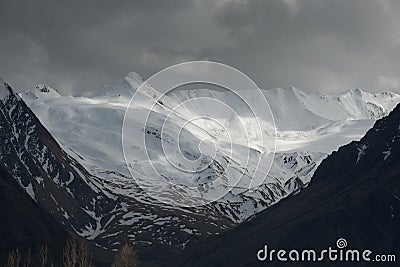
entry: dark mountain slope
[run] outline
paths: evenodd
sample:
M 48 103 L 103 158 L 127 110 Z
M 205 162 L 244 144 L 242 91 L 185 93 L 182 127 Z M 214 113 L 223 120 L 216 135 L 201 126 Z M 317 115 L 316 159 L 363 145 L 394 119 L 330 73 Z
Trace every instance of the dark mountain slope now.
M 400 107 L 397 107 L 389 116 L 378 121 L 360 142 L 353 142 L 341 148 L 326 159 L 317 170 L 310 185 L 300 193 L 285 199 L 275 206 L 261 213 L 251 221 L 244 223 L 231 231 L 188 248 L 186 256 L 180 266 L 281 266 L 283 262 L 259 262 L 256 256 L 257 252 L 267 244 L 270 249 L 297 249 L 314 248 L 318 250 L 324 249 L 330 246 L 336 248 L 336 239 L 345 238 L 348 243 L 348 248 L 371 249 L 374 253 L 391 254 L 396 254 L 399 261 L 400 234 Z M 318 266 L 330 266 L 330 262 L 318 263 Z M 366 263 L 353 264 L 362 266 Z
M 33 254 L 37 253 L 42 245 L 46 244 L 51 248 L 52 254 L 56 254 L 60 256 L 64 245 L 68 235 L 65 229 L 60 225 L 50 216 L 46 212 L 39 208 L 37 204 L 23 191 L 13 177 L 7 172 L 2 164 L 0 164 L 0 246 L 0 263 L 4 262 L 8 252 L 18 247 L 23 250 L 31 249 Z
M 58 221 L 73 231 L 86 231 L 90 234 L 98 228 L 100 214 L 105 214 L 101 219 L 106 220 L 110 219 L 107 215 L 117 204 L 98 189 L 95 177 L 91 177 L 83 167 L 65 153 L 20 97 L 16 95 L 8 84 L 3 82 L 0 86 L 3 97 L 0 101 L 0 160 L 6 169 L 35 201 L 47 211 Z
M 20 97 L 14 93 L 10 86 L 1 80 L 0 87 L 0 157 L 1 175 L 0 216 L 1 238 L 0 242 L 1 256 L 9 250 L 18 247 L 25 248 L 30 247 L 34 248 L 46 244 L 61 252 L 64 245 L 68 230 L 84 237 L 96 235 L 100 225 L 106 223 L 112 215 L 111 211 L 119 204 L 116 200 L 108 197 L 105 193 L 98 189 L 96 177 L 91 177 L 84 168 L 61 149 L 58 144 Z M 101 251 L 99 255 L 105 255 Z

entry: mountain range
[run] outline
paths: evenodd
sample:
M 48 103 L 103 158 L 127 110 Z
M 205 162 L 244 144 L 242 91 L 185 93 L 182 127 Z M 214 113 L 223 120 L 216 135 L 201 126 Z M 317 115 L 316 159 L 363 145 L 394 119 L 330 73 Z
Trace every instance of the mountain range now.
M 259 141 L 260 131 L 249 131 L 249 140 L 240 135 L 240 123 L 244 121 L 247 129 L 256 128 L 255 120 L 248 116 L 249 111 L 233 92 L 205 89 L 175 90 L 157 99 L 162 93 L 149 90 L 141 95 L 143 102 L 136 108 L 139 114 L 153 112 L 146 122 L 150 125 L 143 134 L 142 120 L 134 116 L 130 117 L 135 135 L 146 135 L 153 145 L 149 151 L 152 160 L 160 169 L 163 177 L 154 176 L 148 169 L 142 146 L 136 138 L 128 141 L 135 162 L 126 162 L 123 151 L 122 130 L 125 113 L 132 96 L 143 82 L 137 74 L 131 73 L 122 79 L 78 96 L 64 96 L 46 85 L 39 85 L 17 95 L 5 81 L 0 89 L 0 157 L 6 178 L 13 177 L 18 190 L 23 189 L 31 198 L 22 200 L 38 206 L 43 214 L 34 218 L 63 226 L 59 235 L 65 237 L 65 229 L 89 241 L 99 249 L 112 252 L 126 242 L 131 242 L 139 249 L 143 260 L 158 264 L 166 259 L 170 260 L 170 253 L 179 253 L 187 247 L 196 248 L 196 241 L 200 241 L 196 250 L 204 261 L 197 261 L 197 256 L 188 257 L 186 263 L 215 265 L 225 254 L 218 254 L 221 240 L 237 240 L 255 235 L 254 230 L 250 234 L 247 229 L 270 229 L 262 224 L 267 220 L 273 227 L 277 217 L 285 219 L 305 211 L 307 201 L 299 201 L 300 196 L 309 195 L 310 202 L 339 193 L 350 180 L 342 173 L 337 173 L 342 182 L 335 182 L 334 171 L 348 172 L 354 165 L 358 167 L 368 158 L 374 139 L 368 142 L 352 143 L 346 147 L 354 148 L 339 159 L 357 156 L 355 161 L 339 161 L 338 153 L 345 154 L 339 147 L 361 139 L 377 120 L 387 116 L 400 101 L 400 95 L 393 93 L 372 94 L 356 89 L 337 95 L 308 93 L 292 87 L 262 90 L 274 116 L 274 123 L 262 121 L 261 133 L 275 142 L 263 146 Z M 191 196 L 193 186 L 204 188 L 211 179 L 225 178 L 222 170 L 228 165 L 233 166 L 231 176 L 244 177 L 221 198 L 199 207 L 176 207 L 154 198 L 152 194 L 160 194 L 160 188 L 152 186 L 150 194 L 135 182 L 131 176 L 155 184 L 162 184 L 164 180 L 176 182 Z M 176 147 L 174 136 L 182 135 L 183 143 L 178 145 L 183 152 L 195 158 L 199 157 L 198 145 L 203 138 L 211 138 L 216 146 L 216 153 L 211 165 L 199 172 L 184 172 L 160 160 L 164 152 L 158 139 L 165 118 L 169 119 L 168 132 L 171 136 L 171 147 Z M 264 155 L 269 156 L 274 151 L 269 173 L 260 185 L 249 189 L 249 183 L 256 168 L 256 159 Z M 197 120 L 182 133 L 178 132 L 183 122 L 197 116 L 207 118 L 224 115 L 222 129 L 207 119 Z M 210 98 L 234 107 L 234 116 L 210 105 Z M 332 162 L 335 157 L 342 168 L 328 167 L 324 160 L 331 153 L 328 162 Z M 202 245 L 201 240 L 213 240 L 214 254 Z M 389 163 L 392 151 L 388 146 L 386 151 L 379 151 Z M 207 188 L 203 195 L 212 196 L 219 190 Z M 177 111 L 173 109 L 180 103 L 187 103 Z M 250 250 L 243 260 L 251 262 Z M 223 190 L 229 187 L 229 183 L 220 185 Z M 251 96 L 252 91 L 244 91 L 240 93 Z M 248 155 L 241 152 L 250 150 L 250 162 Z M 223 239 L 213 238 L 223 233 Z M 289 208 L 295 200 L 300 203 Z M 232 146 L 227 146 L 227 135 Z M 290 234 L 302 236 L 293 230 Z M 362 168 L 372 166 L 371 161 Z M 324 224 L 318 221 L 325 232 Z M 257 242 L 266 236 L 260 235 Z M 234 255 L 234 249 L 227 254 Z M 150 109 L 157 105 L 155 112 Z M 232 234 L 240 230 L 242 234 Z

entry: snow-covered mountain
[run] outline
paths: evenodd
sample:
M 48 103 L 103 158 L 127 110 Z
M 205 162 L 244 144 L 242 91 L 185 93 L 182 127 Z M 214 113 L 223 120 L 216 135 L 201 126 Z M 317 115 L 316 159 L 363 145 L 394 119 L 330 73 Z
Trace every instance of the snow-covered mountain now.
M 107 185 L 108 181 L 92 175 L 77 161 L 63 150 L 30 109 L 25 103 L 22 98 L 15 94 L 7 83 L 1 82 L 0 87 L 1 98 L 0 103 L 0 161 L 1 173 L 6 172 L 25 192 L 27 196 L 15 196 L 15 200 L 30 196 L 39 209 L 44 209 L 57 222 L 68 230 L 92 242 L 97 246 L 109 250 L 117 249 L 126 242 L 131 242 L 138 248 L 155 245 L 169 249 L 182 248 L 199 237 L 213 235 L 233 226 L 232 222 L 220 214 L 216 208 L 211 206 L 188 209 L 177 209 L 155 201 L 143 203 L 140 198 L 146 199 L 146 194 L 139 188 L 130 186 L 129 191 L 138 198 L 129 197 L 114 191 L 110 192 Z M 57 96 L 57 93 L 44 86 L 37 86 L 36 92 Z
M 141 101 L 132 109 L 145 114 L 156 104 L 155 113 L 148 118 L 148 127 L 144 131 L 142 117 L 129 117 L 134 126 L 132 136 L 145 134 L 151 146 L 149 153 L 164 177 L 151 176 L 141 143 L 134 139 L 127 145 L 133 149 L 134 161 L 126 163 L 122 150 L 121 137 L 124 115 L 132 95 L 143 81 L 134 73 L 122 79 L 80 96 L 62 96 L 56 90 L 44 85 L 39 85 L 18 95 L 4 81 L 0 85 L 0 159 L 5 168 L 34 201 L 68 229 L 106 249 L 114 249 L 126 242 L 133 242 L 141 251 L 147 247 L 169 249 L 184 248 L 191 242 L 200 238 L 218 234 L 272 205 L 290 194 L 298 192 L 309 183 L 316 168 L 327 155 L 342 145 L 361 138 L 378 117 L 386 116 L 400 100 L 399 96 L 393 93 L 371 94 L 357 90 L 338 95 L 309 94 L 294 88 L 264 90 L 263 93 L 268 100 L 275 118 L 276 132 L 270 121 L 261 121 L 261 132 L 268 138 L 275 138 L 277 142 L 259 142 L 260 134 L 246 106 L 232 93 L 204 89 L 173 91 L 159 100 L 160 93 L 148 88 L 140 93 Z M 212 180 L 229 178 L 223 174 L 229 164 L 232 178 L 243 177 L 224 197 L 200 207 L 187 208 L 168 205 L 152 197 L 132 180 L 130 171 L 139 179 L 162 185 L 164 178 L 182 184 L 181 189 L 190 191 L 192 186 L 205 189 L 205 193 L 215 194 L 215 188 L 204 187 Z M 169 121 L 167 135 L 183 137 L 179 144 L 182 152 L 194 158 L 200 157 L 198 145 L 205 136 L 216 144 L 216 154 L 212 157 L 207 149 L 201 151 L 211 161 L 204 165 L 208 167 L 197 172 L 183 172 L 161 159 L 163 155 L 160 146 L 160 129 L 164 126 L 159 122 L 168 117 Z M 268 155 L 275 144 L 276 149 L 270 171 L 261 185 L 249 188 L 256 161 L 261 156 Z M 214 99 L 233 107 L 237 117 L 211 104 Z M 195 121 L 181 133 L 177 133 L 182 123 L 199 115 L 203 118 Z M 249 138 L 245 139 L 241 133 L 241 122 L 245 125 Z M 208 117 L 219 117 L 223 127 L 210 121 Z M 176 140 L 167 136 L 172 148 L 176 145 Z M 181 103 L 185 103 L 174 114 L 170 112 Z M 251 99 L 252 92 L 244 91 L 247 99 Z M 229 182 L 216 189 L 229 187 Z M 155 194 L 159 188 L 151 187 Z M 158 253 L 153 249 L 145 253 Z
M 126 164 L 121 143 L 122 125 L 126 109 L 132 96 L 143 81 L 134 72 L 124 78 L 82 95 L 73 97 L 60 95 L 54 89 L 41 85 L 19 94 L 68 154 L 85 167 L 92 175 L 101 179 L 104 190 L 115 196 L 135 199 L 143 203 L 153 203 L 154 199 L 145 194 L 138 194 L 136 184 L 132 182 L 130 171 L 139 180 L 151 183 L 150 190 L 157 194 L 165 181 L 177 183 L 190 195 L 197 196 L 198 192 L 190 191 L 192 187 L 203 188 L 201 197 L 213 196 L 220 190 L 231 190 L 225 196 L 212 203 L 212 209 L 236 223 L 240 222 L 271 205 L 288 195 L 299 190 L 308 184 L 316 168 L 327 155 L 341 146 L 362 137 L 376 120 L 388 114 L 400 101 L 400 96 L 393 93 L 371 94 L 357 89 L 338 95 L 308 93 L 292 87 L 267 90 L 261 90 L 268 101 L 275 119 L 276 131 L 271 123 L 267 121 L 261 122 L 263 134 L 271 139 L 275 139 L 275 143 L 260 144 L 259 132 L 251 130 L 247 140 L 241 132 L 243 121 L 246 129 L 256 128 L 256 120 L 248 116 L 249 110 L 234 93 L 203 89 L 173 91 L 157 100 L 161 93 L 149 89 L 141 95 L 141 104 L 134 107 L 137 116 L 130 117 L 134 136 L 143 135 L 143 114 L 147 114 L 152 107 L 157 107 L 147 121 L 146 137 L 153 147 L 146 147 L 152 165 L 156 165 L 164 177 L 157 177 L 151 169 L 142 144 L 133 138 L 127 146 L 134 157 L 133 162 Z M 186 172 L 167 162 L 160 141 L 160 133 L 167 117 L 169 125 L 167 133 L 171 139 L 171 149 L 181 146 L 183 153 L 191 156 L 195 159 L 201 156 L 197 145 L 204 139 L 211 139 L 216 146 L 216 153 L 211 162 L 204 161 L 206 167 L 197 172 Z M 261 185 L 248 188 L 255 170 L 259 157 L 270 157 L 275 144 L 276 149 L 270 171 Z M 217 178 L 223 178 L 228 165 L 230 169 L 230 176 L 239 181 L 233 188 L 229 188 L 230 182 L 219 184 L 217 188 L 206 188 L 207 183 Z M 235 116 L 215 107 L 210 99 L 219 101 L 234 109 Z M 204 118 L 195 121 L 190 127 L 185 127 L 185 131 L 179 132 L 183 123 L 197 116 Z M 217 125 L 207 118 L 218 116 L 223 127 Z M 177 145 L 175 138 L 180 135 L 184 144 Z M 251 98 L 252 91 L 243 91 L 247 99 Z M 185 159 L 176 159 L 178 164 Z M 248 155 L 242 151 L 250 151 Z

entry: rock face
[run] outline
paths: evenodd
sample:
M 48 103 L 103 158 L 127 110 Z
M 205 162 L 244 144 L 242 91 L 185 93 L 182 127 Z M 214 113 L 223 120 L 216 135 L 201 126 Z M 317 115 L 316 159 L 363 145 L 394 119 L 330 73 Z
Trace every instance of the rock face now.
M 233 230 L 213 239 L 209 239 L 188 249 L 187 256 L 183 262 L 182 266 L 264 266 L 266 262 L 257 261 L 256 253 L 267 244 L 270 249 L 305 249 L 314 248 L 319 251 L 330 246 L 336 248 L 336 239 L 345 238 L 349 248 L 370 249 L 375 253 L 386 254 L 396 254 L 397 261 L 399 257 L 398 250 L 400 244 L 400 171 L 398 167 L 400 163 L 400 105 L 389 116 L 377 121 L 372 129 L 358 142 L 353 142 L 339 149 L 322 162 L 315 173 L 312 183 L 297 195 L 290 196 L 276 205 L 257 215 L 252 221 L 244 223 Z M 268 266 L 280 266 L 282 262 L 268 262 Z M 330 262 L 320 262 L 317 266 L 323 266 L 331 264 Z M 352 263 L 352 265 L 364 266 L 365 262 Z M 389 262 L 384 266 L 391 266 Z

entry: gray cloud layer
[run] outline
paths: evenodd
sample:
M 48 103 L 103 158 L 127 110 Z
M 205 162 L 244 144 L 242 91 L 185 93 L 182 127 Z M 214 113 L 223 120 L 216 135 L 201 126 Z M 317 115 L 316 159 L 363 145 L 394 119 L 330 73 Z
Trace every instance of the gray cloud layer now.
M 251 77 L 263 88 L 282 87 L 292 85 L 310 91 L 336 92 L 354 88 L 363 88 L 371 91 L 400 90 L 400 6 L 400 0 L 227 0 L 121 1 L 79 1 L 43 0 L 33 1 L 1 0 L 0 5 L 0 56 L 1 60 L 0 75 L 20 90 L 41 83 L 46 83 L 68 94 L 94 88 L 104 83 L 118 78 L 131 71 L 135 71 L 146 77 L 167 66 L 189 60 L 202 60 L 207 59 L 228 64 L 240 69 Z

